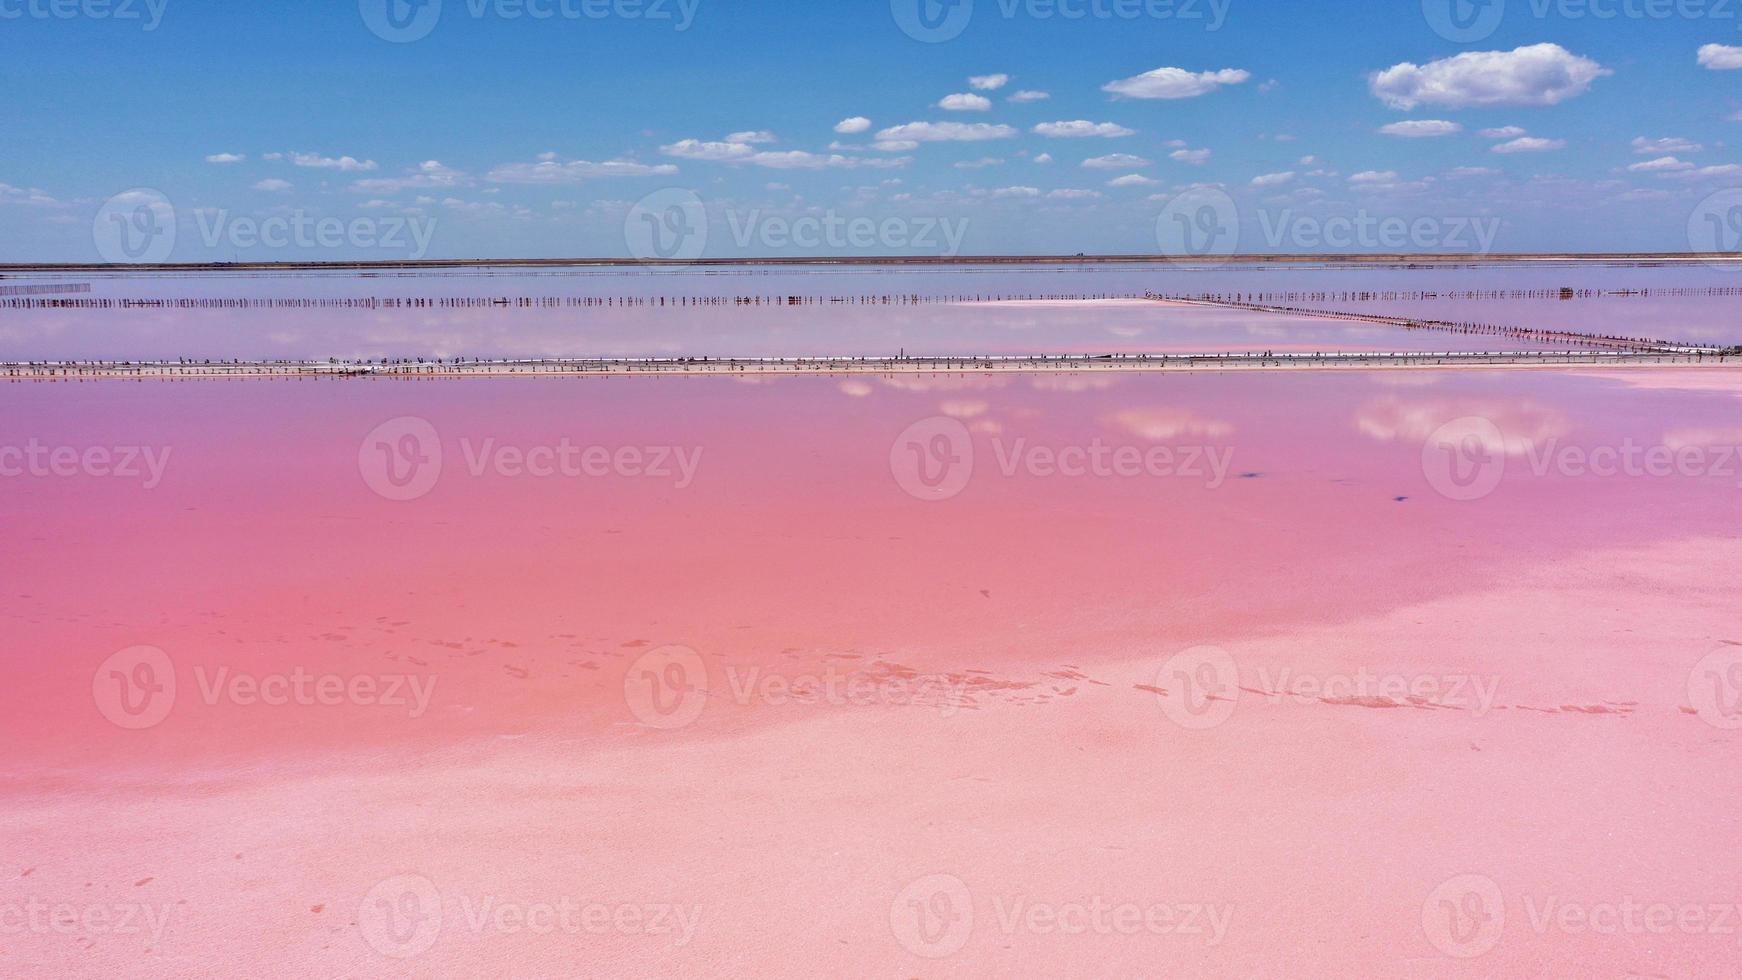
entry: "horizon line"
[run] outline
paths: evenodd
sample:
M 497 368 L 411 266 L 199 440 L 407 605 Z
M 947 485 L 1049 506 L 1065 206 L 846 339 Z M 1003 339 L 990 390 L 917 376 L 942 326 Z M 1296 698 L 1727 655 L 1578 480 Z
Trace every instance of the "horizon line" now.
M 1092 264 L 1169 264 L 1188 265 L 1344 263 L 1357 265 L 1506 263 L 1511 262 L 1687 262 L 1726 263 L 1742 261 L 1742 253 L 1716 252 L 1522 252 L 1516 253 L 1260 253 L 1196 256 L 1142 254 L 998 255 L 956 256 L 904 255 L 878 256 L 791 256 L 652 259 L 597 257 L 537 258 L 384 259 L 358 260 L 125 263 L 13 263 L 0 261 L 0 276 L 18 273 L 244 271 L 309 270 L 424 269 L 500 267 L 646 267 L 661 268 L 841 265 L 845 266 L 913 265 L 926 266 Z

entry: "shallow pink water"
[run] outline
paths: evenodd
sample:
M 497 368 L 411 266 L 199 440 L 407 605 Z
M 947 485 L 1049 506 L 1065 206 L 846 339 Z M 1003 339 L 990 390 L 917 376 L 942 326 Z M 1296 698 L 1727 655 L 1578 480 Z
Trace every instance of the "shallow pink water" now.
M 1735 934 L 1582 929 L 1538 915 L 1549 900 L 1587 912 L 1629 899 L 1678 909 L 1735 902 L 1736 697 L 1736 623 L 1740 461 L 1720 458 L 1742 440 L 1736 373 L 1547 374 L 1448 371 L 1266 375 L 576 379 L 373 382 L 15 383 L 0 386 L 1 446 L 151 448 L 162 475 L 0 477 L 0 614 L 9 627 L 0 729 L 18 752 L 0 788 L 0 827 L 20 845 L 0 875 L 0 913 L 30 901 L 162 911 L 160 934 L 22 928 L 0 936 L 7 975 L 162 976 L 245 970 L 259 976 L 867 972 L 907 975 L 1202 973 L 1521 975 L 1546 969 L 1722 976 L 1742 965 Z M 1530 453 L 1701 446 L 1700 470 L 1591 476 Z M 1478 500 L 1423 453 L 1445 422 L 1485 418 L 1470 461 L 1503 460 L 1502 473 Z M 608 926 L 535 930 L 476 913 L 486 901 L 524 911 L 569 900 L 609 910 Z M 643 454 L 600 475 L 526 475 L 523 465 L 564 444 Z M 696 912 L 688 936 L 624 923 L 659 906 Z M 1062 474 L 1057 463 L 1136 459 L 1143 472 Z M 1461 874 L 1496 885 L 1505 933 L 1483 932 L 1484 894 Z M 265 704 L 253 688 L 301 678 L 305 703 Z M 440 476 L 406 462 L 440 445 Z M 427 946 L 412 924 L 441 918 Z

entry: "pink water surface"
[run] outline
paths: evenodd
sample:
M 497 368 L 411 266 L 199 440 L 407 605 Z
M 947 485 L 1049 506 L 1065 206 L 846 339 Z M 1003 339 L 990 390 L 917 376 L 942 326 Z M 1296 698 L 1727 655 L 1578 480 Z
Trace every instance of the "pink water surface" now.
M 0 446 L 153 448 L 162 480 L 86 474 L 0 477 L 0 616 L 7 625 L 0 727 L 15 752 L 0 786 L 0 832 L 15 845 L 0 872 L 0 973 L 8 976 L 1111 975 L 1734 975 L 1742 964 L 1736 933 L 1583 929 L 1542 909 L 1602 910 L 1628 900 L 1677 910 L 1737 903 L 1739 677 L 1742 463 L 1720 472 L 1721 449 L 1742 443 L 1742 377 L 1725 370 L 1582 375 L 1464 371 L 1258 375 L 539 379 L 0 384 Z M 469 472 L 479 449 L 556 447 L 682 452 L 693 474 L 533 476 L 506 462 Z M 213 680 L 218 674 L 427 684 L 427 703 L 260 703 Z M 1663 475 L 1534 474 L 1528 451 L 1634 446 L 1702 447 L 1707 469 Z M 1491 422 L 1504 476 L 1479 499 L 1455 500 L 1423 451 L 1447 421 Z M 10 928 L 29 902 L 161 912 L 160 933 Z M 1034 450 L 1168 450 L 1204 472 L 1061 476 Z M 572 902 L 609 911 L 607 926 L 533 930 L 477 911 Z M 425 431 L 441 446 L 441 474 L 424 485 L 383 482 L 387 460 Z M 142 699 L 135 667 L 140 646 L 158 649 L 177 690 Z M 1432 689 L 1418 698 L 1335 684 L 1369 673 Z M 689 933 L 651 929 L 658 908 L 694 915 Z M 1226 653 L 1234 674 L 1206 680 L 1196 653 Z M 915 483 L 921 459 L 959 479 Z

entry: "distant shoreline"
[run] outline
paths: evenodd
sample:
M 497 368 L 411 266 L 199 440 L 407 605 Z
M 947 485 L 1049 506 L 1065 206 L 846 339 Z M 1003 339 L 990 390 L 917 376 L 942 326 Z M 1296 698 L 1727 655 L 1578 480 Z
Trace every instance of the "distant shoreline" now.
M 1265 370 L 1374 370 L 1471 368 L 1742 367 L 1742 354 L 1698 353 L 1658 353 L 1594 350 L 1590 351 L 1273 353 L 1085 355 L 1021 355 L 969 357 L 663 358 L 520 359 L 443 362 L 409 360 L 385 363 L 338 361 L 104 361 L 0 363 L 0 380 L 29 381 L 130 379 L 135 380 L 225 380 L 315 378 L 434 379 L 468 377 L 568 377 L 923 374 L 1242 371 Z
M 422 270 L 489 268 L 617 268 L 698 269 L 752 267 L 858 266 L 943 267 L 1047 265 L 1178 265 L 1185 266 L 1338 264 L 1356 266 L 1435 265 L 1498 265 L 1528 263 L 1633 263 L 1637 264 L 1742 263 L 1742 254 L 1734 253 L 1638 253 L 1384 254 L 1245 254 L 1195 257 L 1168 255 L 867 256 L 781 256 L 754 258 L 649 259 L 588 257 L 541 259 L 436 259 L 302 262 L 240 262 L 125 264 L 97 263 L 0 263 L 0 278 L 17 275 L 97 273 L 320 271 Z

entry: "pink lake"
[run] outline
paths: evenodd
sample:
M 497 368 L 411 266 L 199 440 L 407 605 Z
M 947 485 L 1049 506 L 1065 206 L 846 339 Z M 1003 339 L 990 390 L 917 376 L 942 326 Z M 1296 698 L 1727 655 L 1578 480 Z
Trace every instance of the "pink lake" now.
M 0 788 L 10 865 L 0 868 L 0 975 L 112 977 L 807 975 L 1735 976 L 1742 968 L 1736 923 L 1742 709 L 1742 370 L 1719 368 L 1579 374 L 1466 370 L 1273 374 L 537 379 L 0 384 L 0 465 L 0 613 L 8 627 L 0 728 L 15 751 Z

